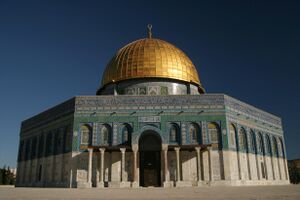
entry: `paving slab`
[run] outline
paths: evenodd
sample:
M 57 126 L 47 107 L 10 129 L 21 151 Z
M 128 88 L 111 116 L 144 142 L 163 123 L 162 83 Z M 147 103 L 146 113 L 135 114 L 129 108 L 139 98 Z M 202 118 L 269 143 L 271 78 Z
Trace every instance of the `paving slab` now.
M 300 185 L 288 185 L 284 186 L 244 186 L 234 187 L 230 186 L 202 187 L 199 188 L 195 187 L 169 188 L 102 188 L 80 189 L 45 188 L 24 188 L 4 187 L 0 187 L 0 200 L 4 199 L 7 200 L 52 200 L 56 199 L 69 200 L 80 200 L 82 199 L 87 200 L 102 199 L 133 200 L 137 199 L 156 200 L 163 200 L 170 199 L 174 200 L 181 199 L 187 200 L 191 199 L 206 199 L 213 200 L 211 199 L 222 200 L 269 200 L 300 200 Z

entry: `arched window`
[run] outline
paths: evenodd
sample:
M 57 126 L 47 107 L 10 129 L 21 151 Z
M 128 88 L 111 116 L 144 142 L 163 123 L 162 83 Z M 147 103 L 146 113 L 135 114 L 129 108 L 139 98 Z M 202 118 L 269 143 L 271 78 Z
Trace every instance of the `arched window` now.
M 92 131 L 90 130 L 92 130 L 90 126 L 86 124 L 82 125 L 80 129 L 81 135 L 81 144 L 83 145 L 87 145 L 91 144 L 91 137 Z
M 191 144 L 197 144 L 199 140 L 198 136 L 199 130 L 198 125 L 193 123 L 192 122 L 189 126 L 189 132 L 190 140 Z
M 104 145 L 110 145 L 111 143 L 111 130 L 110 126 L 105 124 L 105 125 L 102 126 L 101 131 L 101 135 L 102 141 Z
M 130 144 L 131 140 L 131 129 L 130 125 L 126 124 L 125 124 L 122 129 L 122 143 L 126 144 Z
M 210 142 L 213 143 L 219 143 L 219 136 L 220 138 L 219 131 L 219 126 L 215 123 L 209 123 L 208 126 L 208 133 L 210 138 Z
M 263 138 L 261 133 L 258 133 L 257 142 L 258 150 L 259 152 L 264 154 L 265 153 L 264 149 L 264 145 Z
M 256 142 L 255 134 L 253 130 L 251 130 L 250 133 L 250 147 L 253 152 L 256 152 L 256 143 L 255 140 Z
M 238 135 L 239 143 L 239 150 L 247 150 L 247 143 L 246 132 L 244 128 L 240 128 L 239 131 Z
M 175 143 L 179 141 L 179 135 L 178 135 L 179 133 L 177 125 L 173 124 L 170 125 L 169 134 L 169 141 L 173 143 Z
M 278 153 L 278 147 L 276 138 L 274 136 L 272 137 L 273 143 L 272 147 L 273 145 L 273 155 L 277 157 L 279 156 Z
M 271 144 L 270 139 L 268 135 L 266 135 L 266 149 L 268 154 L 271 155 L 272 155 Z
M 235 141 L 236 133 L 236 129 L 234 125 L 232 124 L 231 123 L 229 128 L 230 136 L 230 142 L 231 146 L 235 147 L 236 145 L 236 139 Z

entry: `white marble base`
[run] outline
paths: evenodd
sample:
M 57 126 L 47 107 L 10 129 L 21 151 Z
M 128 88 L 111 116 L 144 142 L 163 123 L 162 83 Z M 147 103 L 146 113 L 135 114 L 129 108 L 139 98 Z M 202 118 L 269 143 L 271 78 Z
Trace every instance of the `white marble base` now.
M 108 182 L 108 187 L 113 188 L 120 188 L 120 186 L 121 182 L 117 181 L 110 181 L 112 182 Z
M 139 183 L 137 182 L 131 182 L 131 187 L 134 188 L 138 188 L 139 187 Z
M 79 181 L 81 182 L 77 182 L 77 188 L 91 188 L 92 187 L 92 183 L 90 182 L 83 182 Z
M 197 184 L 198 187 L 210 186 L 210 182 L 208 181 L 198 181 Z
M 97 188 L 104 188 L 104 182 L 97 182 Z
M 163 182 L 163 187 L 167 188 L 172 187 L 174 186 L 174 182 L 172 181 L 167 181 Z
M 126 182 L 128 181 L 124 182 L 126 181 L 122 182 L 124 181 L 120 182 L 120 188 L 127 188 L 131 187 L 131 182 Z
M 188 181 L 176 181 L 175 183 L 176 187 L 192 187 L 192 182 Z

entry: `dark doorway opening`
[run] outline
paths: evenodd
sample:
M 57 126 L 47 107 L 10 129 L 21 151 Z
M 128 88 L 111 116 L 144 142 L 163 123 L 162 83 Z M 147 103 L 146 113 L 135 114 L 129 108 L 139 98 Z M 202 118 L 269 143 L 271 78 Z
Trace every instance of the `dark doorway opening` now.
M 147 187 L 152 186 L 157 187 L 161 186 L 161 153 L 161 140 L 160 136 L 156 133 L 151 131 L 147 131 L 142 134 L 142 135 L 139 141 L 140 167 L 140 186 Z

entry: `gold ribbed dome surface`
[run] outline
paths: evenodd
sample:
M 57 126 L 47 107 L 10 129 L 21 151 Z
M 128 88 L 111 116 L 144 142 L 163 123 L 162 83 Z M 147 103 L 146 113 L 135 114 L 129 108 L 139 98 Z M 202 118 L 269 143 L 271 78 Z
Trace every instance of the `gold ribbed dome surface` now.
M 180 80 L 188 82 L 192 82 L 200 86 L 201 86 L 198 74 L 196 69 L 192 62 L 185 53 L 173 45 L 163 40 L 151 38 L 146 38 L 144 39 L 137 40 L 121 48 L 111 60 L 107 66 L 103 75 L 102 82 L 102 86 L 112 82 L 116 82 L 124 80 L 139 78 L 167 78 Z

